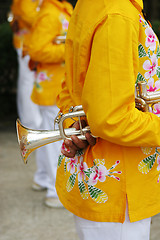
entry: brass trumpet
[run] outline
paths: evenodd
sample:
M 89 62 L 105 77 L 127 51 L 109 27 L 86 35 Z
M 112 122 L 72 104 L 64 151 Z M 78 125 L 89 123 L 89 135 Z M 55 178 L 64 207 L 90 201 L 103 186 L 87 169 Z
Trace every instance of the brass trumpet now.
M 21 124 L 19 119 L 17 119 L 16 124 L 17 133 L 18 141 L 22 158 L 25 164 L 27 163 L 27 159 L 30 153 L 34 151 L 36 149 L 47 144 L 66 139 L 72 139 L 70 138 L 72 135 L 76 135 L 79 139 L 85 140 L 85 134 L 90 131 L 89 125 L 84 128 L 82 128 L 81 121 L 81 117 L 85 117 L 85 114 L 81 105 L 75 107 L 71 107 L 68 113 L 64 114 L 61 113 L 55 118 L 54 122 L 54 130 L 33 130 L 25 127 Z M 80 129 L 81 130 L 77 130 L 74 128 L 70 128 L 66 129 L 65 130 L 63 126 L 64 122 L 67 118 L 78 118 Z M 58 129 L 55 129 L 55 128 L 56 123 L 58 125 Z

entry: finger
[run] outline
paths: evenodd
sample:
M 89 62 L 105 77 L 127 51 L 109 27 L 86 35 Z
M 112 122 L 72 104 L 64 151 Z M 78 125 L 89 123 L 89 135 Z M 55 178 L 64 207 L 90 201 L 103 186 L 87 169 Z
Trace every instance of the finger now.
M 77 129 L 75 130 L 79 130 L 80 128 L 80 126 L 79 121 L 77 121 L 71 126 Z M 81 123 L 83 129 L 86 125 L 87 125 L 85 120 L 81 120 Z
M 87 147 L 88 143 L 86 140 L 81 140 L 76 136 L 72 135 L 74 136 L 71 136 L 71 138 L 75 146 L 77 146 L 78 149 L 83 149 Z
M 62 149 L 61 152 L 62 154 L 69 158 L 71 158 L 75 157 L 76 151 L 70 152 L 68 152 Z
M 79 130 L 79 122 L 77 121 L 71 126 L 77 129 L 75 130 Z
M 90 133 L 86 133 L 85 135 L 87 142 L 88 140 L 89 145 L 94 146 L 96 143 L 96 138 L 91 135 Z
M 80 149 L 73 143 L 73 141 L 67 139 L 67 140 L 64 141 L 65 146 L 71 150 L 69 151 L 74 150 L 76 151 Z
M 64 155 L 69 158 L 73 158 L 75 155 L 77 151 L 78 150 L 79 150 L 74 144 L 72 141 L 67 139 L 66 141 L 65 139 L 63 144 L 64 146 L 61 151 L 63 155 Z

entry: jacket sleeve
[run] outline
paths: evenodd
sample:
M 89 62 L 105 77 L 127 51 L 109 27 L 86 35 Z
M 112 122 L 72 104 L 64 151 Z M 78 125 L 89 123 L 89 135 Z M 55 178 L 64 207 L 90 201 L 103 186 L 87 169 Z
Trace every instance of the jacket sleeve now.
M 139 23 L 137 19 L 136 24 L 130 20 L 120 15 L 109 15 L 107 19 L 97 30 L 94 36 L 92 45 L 90 62 L 84 85 L 82 96 L 82 102 L 92 134 L 113 143 L 126 146 L 160 146 L 160 119 L 155 115 L 151 113 L 145 113 L 140 111 L 135 108 L 135 82 L 138 71 L 138 53 Z
M 27 24 L 31 27 L 33 24 L 38 13 L 36 10 L 37 5 L 37 1 L 23 0 L 21 0 L 18 7 L 20 9 L 21 13 L 21 19 Z
M 64 61 L 64 56 L 65 48 L 64 44 L 53 44 L 53 41 L 56 36 L 59 35 L 60 30 L 60 22 L 54 13 L 51 10 L 47 13 L 46 11 L 38 16 L 34 25 L 31 32 L 29 41 L 27 43 L 27 49 L 30 56 L 34 61 L 36 61 L 44 63 L 58 63 Z
M 71 106 L 75 106 L 75 104 L 73 100 L 72 99 L 66 84 L 65 79 L 62 83 L 62 88 L 60 89 L 62 89 L 60 93 L 58 95 L 56 101 L 56 103 L 60 110 L 63 114 L 68 113 L 69 110 Z M 68 118 L 65 122 L 64 120 L 64 126 L 65 128 L 69 128 L 75 121 L 72 119 Z
M 22 0 L 13 0 L 11 7 L 11 10 L 14 16 L 14 17 L 18 17 L 21 16 L 21 12 L 18 6 L 19 6 L 19 5 L 21 1 Z

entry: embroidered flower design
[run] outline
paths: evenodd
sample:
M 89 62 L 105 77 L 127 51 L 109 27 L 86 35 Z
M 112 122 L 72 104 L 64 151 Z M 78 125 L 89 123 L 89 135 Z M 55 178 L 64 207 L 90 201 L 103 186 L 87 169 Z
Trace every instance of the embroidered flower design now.
M 158 114 L 160 114 L 160 103 L 156 103 L 155 105 L 154 103 L 153 113 L 157 115 Z
M 147 72 L 145 74 L 145 78 L 148 79 L 155 75 L 157 70 L 158 65 L 158 61 L 156 55 L 154 54 L 152 55 L 150 60 L 146 60 L 143 65 L 143 67 Z
M 160 80 L 159 80 L 155 82 L 153 78 L 150 78 L 148 82 L 148 85 L 149 89 L 147 89 L 147 91 L 152 92 L 159 90 L 160 90 Z
M 112 177 L 119 181 L 120 181 L 120 178 L 114 175 L 116 172 L 116 174 L 120 174 L 123 172 L 121 171 L 114 171 L 112 172 L 113 169 L 116 168 L 117 165 L 120 164 L 120 160 L 117 160 L 115 164 L 108 170 L 109 174 L 106 176 L 111 177 Z
M 160 154 L 159 149 L 160 149 L 158 146 L 157 148 L 156 146 L 155 151 L 152 155 L 150 155 L 142 160 L 138 165 L 138 170 L 143 174 L 148 174 L 150 172 L 154 165 L 156 161 L 157 158 L 157 171 L 160 171 Z M 157 181 L 157 183 L 159 183 L 160 179 L 160 173 Z
M 157 39 L 155 34 L 151 27 L 149 27 L 145 29 L 145 34 L 147 35 L 146 40 L 146 44 L 145 42 L 146 47 L 148 47 L 152 50 L 150 51 L 154 51 L 156 48 L 156 43 Z
M 106 177 L 112 177 L 116 180 L 120 181 L 119 177 L 115 176 L 115 174 L 120 174 L 123 172 L 121 171 L 113 171 L 113 170 L 120 162 L 119 160 L 115 162 L 115 164 L 108 169 L 106 168 L 104 159 L 94 159 L 93 162 L 93 166 L 89 167 L 83 158 L 83 151 L 78 151 L 75 157 L 70 159 L 70 158 L 65 157 L 64 155 L 60 155 L 58 161 L 58 167 L 60 167 L 62 163 L 63 160 L 64 162 L 64 172 L 68 171 L 70 174 L 69 178 L 67 182 L 66 187 L 67 191 L 70 192 L 73 188 L 75 185 L 75 183 L 78 183 L 78 187 L 81 197 L 85 200 L 89 198 L 89 196 L 97 203 L 105 203 L 108 199 L 108 195 L 100 189 L 95 186 L 99 182 L 104 182 L 106 181 Z
M 140 23 L 144 22 L 143 21 L 143 19 L 141 15 L 139 14 L 140 19 L 139 20 Z
M 88 168 L 87 164 L 85 163 L 87 162 L 83 162 L 83 157 L 80 157 L 80 163 L 78 163 L 77 168 L 78 176 L 78 180 L 81 181 L 84 179 L 86 179 L 85 172 Z
M 160 156 L 157 157 L 157 162 L 158 166 L 157 167 L 157 171 L 160 171 Z
M 68 30 L 69 22 L 65 17 L 65 15 L 61 14 L 60 17 L 60 19 L 62 26 L 61 34 L 64 35 L 66 35 Z
M 62 29 L 66 31 L 68 30 L 69 23 L 70 22 L 65 19 L 63 19 L 62 24 Z
M 50 80 L 51 79 L 47 76 L 46 72 L 39 72 L 37 75 L 37 82 L 41 82 L 46 80 Z
M 158 166 L 157 167 L 157 171 L 160 171 L 160 156 L 157 157 L 157 162 Z M 160 173 L 159 176 L 157 180 L 157 184 L 158 183 L 160 182 Z
M 75 171 L 75 167 L 78 162 L 78 159 L 76 158 L 70 158 L 70 161 L 68 161 L 67 166 L 67 171 L 71 173 L 72 175 Z
M 142 152 L 146 155 L 150 154 L 152 150 L 152 147 L 141 147 Z
M 103 182 L 106 180 L 106 176 L 108 171 L 107 170 L 105 166 L 101 165 L 99 166 L 94 166 L 93 172 L 91 173 L 89 181 L 88 180 L 89 185 L 96 185 L 98 181 Z
M 64 143 L 63 141 L 61 149 L 67 151 L 69 154 L 70 152 L 69 148 L 66 147 Z

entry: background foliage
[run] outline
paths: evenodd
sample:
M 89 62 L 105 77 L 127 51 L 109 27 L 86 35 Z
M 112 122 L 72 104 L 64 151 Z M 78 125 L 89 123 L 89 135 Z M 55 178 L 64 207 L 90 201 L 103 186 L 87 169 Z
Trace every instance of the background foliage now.
M 0 1 L 0 53 L 0 103 L 1 107 L 0 114 L 0 121 L 7 118 L 8 117 L 15 116 L 17 115 L 16 108 L 16 94 L 17 74 L 17 68 L 18 70 L 17 62 L 16 53 L 12 45 L 12 33 L 9 25 L 7 21 L 7 14 L 10 8 L 11 2 L 13 1 L 9 0 L 4 0 L 2 1 L 4 2 Z M 160 40 L 160 1 L 158 0 L 144 0 L 144 7 L 148 17 L 152 24 L 153 28 L 157 34 Z M 70 0 L 70 1 L 73 5 L 74 6 L 75 5 L 77 0 Z

